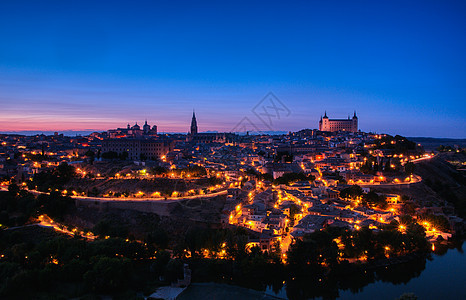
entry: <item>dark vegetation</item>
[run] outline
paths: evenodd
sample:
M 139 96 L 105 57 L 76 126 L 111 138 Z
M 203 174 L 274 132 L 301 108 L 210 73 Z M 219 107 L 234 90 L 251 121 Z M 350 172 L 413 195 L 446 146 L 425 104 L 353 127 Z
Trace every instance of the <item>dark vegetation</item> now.
M 193 278 L 199 281 L 212 281 L 233 283 L 256 289 L 263 290 L 269 285 L 276 291 L 283 287 L 283 282 L 287 281 L 287 293 L 290 298 L 326 297 L 333 298 L 338 296 L 338 290 L 343 289 L 363 287 L 377 278 L 397 283 L 406 282 L 419 273 L 425 267 L 425 258 L 417 259 L 402 267 L 406 269 L 401 277 L 398 268 L 395 272 L 385 269 L 370 269 L 372 265 L 385 261 L 387 256 L 408 255 L 414 251 L 418 253 L 427 253 L 429 249 L 422 226 L 406 220 L 407 229 L 405 233 L 398 232 L 398 224 L 390 224 L 385 231 L 377 233 L 365 227 L 355 232 L 332 228 L 306 235 L 303 240 L 292 245 L 288 254 L 288 264 L 284 265 L 279 260 L 276 253 L 261 253 L 258 248 L 254 248 L 249 252 L 236 252 L 235 260 L 217 260 L 205 258 L 194 258 L 188 261 L 193 271 Z M 345 258 L 364 257 L 366 263 L 360 264 L 350 264 Z
M 173 241 L 163 229 L 155 227 L 148 233 L 143 241 L 137 241 L 130 238 L 112 237 L 89 242 L 77 237 L 69 237 L 57 234 L 50 236 L 50 232 L 38 227 L 26 227 L 21 229 L 0 231 L 0 294 L 0 298 L 47 298 L 52 295 L 67 298 L 87 295 L 106 294 L 122 298 L 134 298 L 138 292 L 153 292 L 158 285 L 165 285 L 183 277 L 183 263 L 189 263 L 195 277 L 201 280 L 213 277 L 219 279 L 222 273 L 243 283 L 252 282 L 256 279 L 273 279 L 277 270 L 282 270 L 283 266 L 280 262 L 278 253 L 263 253 L 257 248 L 246 252 L 247 234 L 243 229 L 211 229 L 199 227 L 192 227 L 183 234 L 184 238 Z M 110 220 L 98 224 L 94 229 L 102 235 L 113 233 L 124 236 L 125 231 L 115 231 Z M 170 240 L 173 250 L 168 251 L 164 250 Z M 215 257 L 222 252 L 226 259 L 219 260 Z
M 388 205 L 385 197 L 376 193 L 377 192 L 371 191 L 368 193 L 364 193 L 361 187 L 357 185 L 351 185 L 353 186 L 343 189 L 340 193 L 340 197 L 347 199 L 351 199 L 354 200 L 359 198 L 361 201 L 361 205 L 365 207 L 372 208 L 378 208 L 385 209 Z
M 431 226 L 436 228 L 441 231 L 448 232 L 450 232 L 450 224 L 447 218 L 442 215 L 427 214 L 423 214 L 419 216 L 420 223 L 421 222 L 426 222 L 430 224 Z
M 448 159 L 457 159 L 464 162 L 464 157 L 461 153 L 457 154 L 445 153 L 441 153 L 439 156 L 428 162 L 416 164 L 416 168 L 415 173 L 423 178 L 423 183 L 435 192 L 441 199 L 450 203 L 454 206 L 456 215 L 466 219 L 466 176 L 455 168 L 452 164 L 448 163 Z
M 295 182 L 300 181 L 314 181 L 315 177 L 312 175 L 307 175 L 304 173 L 285 173 L 284 175 L 275 179 L 273 183 L 277 185 L 282 184 L 288 185 Z
M 60 221 L 65 214 L 71 212 L 75 209 L 74 202 L 70 197 L 66 197 L 57 192 L 51 192 L 50 195 L 42 194 L 36 198 L 33 194 L 21 189 L 16 184 L 10 184 L 8 192 L 0 192 L 0 224 L 10 227 L 24 225 L 32 218 L 34 218 L 41 214 L 47 214 L 51 217 Z
M 292 162 L 293 160 L 293 155 L 291 154 L 287 151 L 280 151 L 275 155 L 274 160 L 274 162 Z
M 144 229 L 138 236 L 134 235 L 132 224 L 110 216 L 103 217 L 91 230 L 102 238 L 91 243 L 80 238 L 53 234 L 48 230 L 32 227 L 10 230 L 3 228 L 23 225 L 39 214 L 45 213 L 58 221 L 74 210 L 73 200 L 53 190 L 62 187 L 74 177 L 74 169 L 67 165 L 62 165 L 55 170 L 37 176 L 32 183 L 41 190 L 53 192 L 35 197 L 12 183 L 8 192 L 0 192 L 0 233 L 0 290 L 0 298 L 69 298 L 87 295 L 108 294 L 122 299 L 135 298 L 138 291 L 151 292 L 156 286 L 172 282 L 182 277 L 183 264 L 188 263 L 193 272 L 193 280 L 226 282 L 263 290 L 268 284 L 278 291 L 286 280 L 289 298 L 327 297 L 332 298 L 338 296 L 338 289 L 357 289 L 380 279 L 397 283 L 405 282 L 418 275 L 425 265 L 425 258 L 415 260 L 406 265 L 392 267 L 388 269 L 366 269 L 372 264 L 393 257 L 429 252 L 424 229 L 409 216 L 403 216 L 400 221 L 385 226 L 382 231 L 376 232 L 364 227 L 356 231 L 330 228 L 308 235 L 290 247 L 287 266 L 281 262 L 281 254 L 278 247 L 264 253 L 258 247 L 246 248 L 251 234 L 242 228 L 228 229 L 213 229 L 206 226 L 190 226 L 175 234 L 156 216 L 147 216 L 143 221 Z M 360 197 L 361 203 L 368 207 L 382 207 L 386 200 L 373 192 L 365 194 L 359 186 L 355 185 L 341 191 L 341 196 L 355 199 Z M 425 221 L 440 229 L 449 225 L 447 219 L 434 215 L 422 215 L 419 221 Z M 441 191 L 452 187 L 429 179 L 433 190 L 452 200 L 455 194 Z M 287 184 L 300 180 L 314 180 L 299 173 L 282 178 Z M 367 264 L 350 264 L 346 259 L 363 258 Z M 194 168 L 186 171 L 194 173 L 201 170 Z
M 66 298 L 97 294 L 107 294 L 123 298 L 134 298 L 137 292 L 152 292 L 156 286 L 169 283 L 182 277 L 183 264 L 188 263 L 193 273 L 193 280 L 227 282 L 262 290 L 269 284 L 276 289 L 281 288 L 285 279 L 293 285 L 293 278 L 300 280 L 304 278 L 313 284 L 329 284 L 347 272 L 360 272 L 358 267 L 347 263 L 344 259 L 365 256 L 368 262 L 384 259 L 387 255 L 392 256 L 428 251 L 423 228 L 407 217 L 402 219 L 407 232 L 401 233 L 398 229 L 399 223 L 388 224 L 384 231 L 377 233 L 363 227 L 358 231 L 349 231 L 331 228 L 309 235 L 291 246 L 288 256 L 289 265 L 282 264 L 279 247 L 272 247 L 271 252 L 263 252 L 257 247 L 246 246 L 252 235 L 243 228 L 227 229 L 214 229 L 203 226 L 189 226 L 183 231 L 173 234 L 158 217 L 147 215 L 142 220 L 144 231 L 136 238 L 133 234 L 133 224 L 108 215 L 95 225 L 92 231 L 100 236 L 100 240 L 89 242 L 77 237 L 55 235 L 41 238 L 40 234 L 27 234 L 27 230 L 38 230 L 36 227 L 0 231 L 0 252 L 3 256 L 0 260 L 0 297 L 5 298 L 20 298 L 62 296 Z M 40 213 L 46 213 L 57 219 L 66 215 L 72 205 L 67 198 L 56 193 L 35 198 L 12 184 L 11 191 L 2 193 L 0 204 L 6 215 L 12 216 L 19 210 L 30 211 L 20 222 L 7 220 L 8 226 L 24 224 L 30 216 Z M 20 208 L 16 203 L 23 203 Z
M 246 174 L 255 176 L 257 179 L 261 180 L 268 181 L 272 182 L 273 180 L 273 175 L 266 173 L 262 173 L 255 171 L 257 170 L 251 169 L 247 169 L 246 172 Z
M 57 189 L 61 190 L 65 184 L 69 182 L 76 174 L 74 167 L 71 166 L 66 163 L 62 163 L 56 168 L 52 170 L 38 173 L 34 176 L 32 181 L 28 181 L 27 184 L 29 189 L 36 189 L 43 192 L 53 191 Z
M 407 138 L 399 135 L 395 135 L 394 137 L 389 135 L 384 135 L 381 139 L 377 139 L 373 142 L 376 144 L 376 149 L 388 149 L 392 150 L 396 154 L 406 154 L 410 152 L 412 153 L 412 152 L 416 150 L 416 143 L 407 139 Z
M 158 251 L 154 248 L 135 241 L 126 241 L 120 238 L 112 238 L 88 242 L 80 239 L 61 236 L 45 239 L 35 243 L 25 239 L 21 231 L 1 231 L 0 249 L 3 256 L 0 262 L 0 297 L 5 298 L 37 298 L 41 296 L 45 299 L 52 295 L 67 298 L 81 296 L 88 294 L 101 293 L 115 295 L 125 298 L 135 298 L 136 291 L 152 290 L 155 285 L 173 281 L 182 276 L 182 266 L 180 262 L 175 263 L 165 251 Z M 29 226 L 27 230 L 37 230 Z M 159 276 L 163 276 L 161 281 Z
M 442 152 L 462 152 L 465 150 L 460 147 L 456 148 L 449 145 L 445 146 L 443 145 L 439 145 L 441 146 L 437 147 L 437 151 Z

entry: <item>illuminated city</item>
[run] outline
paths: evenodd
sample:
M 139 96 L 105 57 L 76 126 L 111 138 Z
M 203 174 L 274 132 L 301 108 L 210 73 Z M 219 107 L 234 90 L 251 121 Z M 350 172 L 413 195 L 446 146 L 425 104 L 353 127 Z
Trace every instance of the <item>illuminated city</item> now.
M 466 7 L 463 2 L 392 4 L 304 3 L 132 3 L 38 3 L 0 3 L 0 122 L 0 299 L 451 299 L 464 299 L 465 262 L 463 248 L 466 231 L 466 155 L 464 90 Z

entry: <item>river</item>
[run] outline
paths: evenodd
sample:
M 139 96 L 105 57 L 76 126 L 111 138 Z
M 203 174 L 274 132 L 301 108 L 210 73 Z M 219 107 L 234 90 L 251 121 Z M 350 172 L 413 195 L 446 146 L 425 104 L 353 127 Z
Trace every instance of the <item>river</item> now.
M 306 281 L 296 282 L 290 282 L 280 288 L 275 287 L 275 292 L 270 286 L 264 293 L 236 286 L 212 283 L 194 284 L 181 294 L 179 299 L 202 299 L 207 295 L 213 299 L 252 299 L 304 299 L 308 298 L 315 299 L 396 299 L 405 293 L 414 293 L 420 300 L 427 299 L 466 299 L 466 255 L 462 252 L 463 241 L 450 248 L 438 245 L 436 251 L 429 258 L 420 258 L 410 262 L 389 267 L 376 269 L 359 274 L 351 274 L 320 285 Z
M 395 284 L 391 282 L 377 281 L 363 288 L 361 292 L 355 293 L 348 291 L 344 291 L 340 292 L 340 299 L 395 299 L 404 293 L 414 293 L 420 299 L 466 299 L 466 257 L 460 245 L 460 248 L 449 249 L 446 253 L 432 255 L 432 260 L 427 260 L 424 269 L 419 276 L 412 278 L 407 283 L 399 283 Z

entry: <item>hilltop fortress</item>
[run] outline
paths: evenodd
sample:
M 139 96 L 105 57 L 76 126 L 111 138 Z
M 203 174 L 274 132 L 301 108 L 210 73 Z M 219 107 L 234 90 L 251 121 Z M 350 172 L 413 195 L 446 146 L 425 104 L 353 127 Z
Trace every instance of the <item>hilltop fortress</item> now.
M 331 132 L 342 131 L 357 132 L 358 130 L 358 119 L 355 111 L 352 119 L 348 115 L 348 119 L 329 119 L 326 113 L 326 111 L 324 117 L 321 117 L 320 121 L 319 122 L 319 130 L 322 131 L 327 131 Z

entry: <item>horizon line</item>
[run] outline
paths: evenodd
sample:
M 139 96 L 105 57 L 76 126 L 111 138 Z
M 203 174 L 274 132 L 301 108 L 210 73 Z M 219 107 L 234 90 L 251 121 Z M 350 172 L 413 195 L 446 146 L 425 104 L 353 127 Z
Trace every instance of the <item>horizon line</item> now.
M 44 134 L 45 135 L 52 135 L 56 132 L 65 136 L 70 137 L 74 137 L 67 134 L 72 133 L 76 133 L 76 136 L 87 136 L 95 132 L 100 133 L 105 132 L 109 130 L 64 130 L 59 131 L 53 130 L 21 130 L 19 131 L 0 131 L 0 134 L 13 135 L 17 135 L 32 136 Z M 236 132 L 216 131 L 215 130 L 209 131 L 204 131 L 199 133 L 232 133 L 241 135 L 242 134 L 246 134 L 249 132 L 249 135 L 261 135 L 261 133 L 267 135 L 277 135 L 286 134 L 289 132 L 298 132 L 302 130 L 317 130 L 319 129 L 304 128 L 297 131 L 277 130 L 265 131 L 261 131 L 257 133 L 257 131 L 246 131 Z M 462 140 L 466 140 L 466 137 L 446 137 L 424 136 L 403 136 L 409 138 L 426 138 L 439 139 Z M 182 132 L 169 131 L 165 132 L 160 132 L 160 134 L 179 134 L 186 135 L 190 133 L 186 132 Z M 380 133 L 368 131 L 368 132 L 360 131 L 365 133 L 382 134 L 392 135 L 387 133 Z

